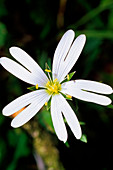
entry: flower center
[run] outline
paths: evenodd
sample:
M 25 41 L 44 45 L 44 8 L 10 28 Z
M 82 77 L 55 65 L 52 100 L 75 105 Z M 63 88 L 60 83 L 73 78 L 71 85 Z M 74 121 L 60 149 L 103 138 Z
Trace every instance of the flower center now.
M 46 85 L 47 92 L 51 95 L 53 95 L 58 94 L 61 89 L 61 85 L 57 80 L 56 78 L 54 81 L 48 81 Z

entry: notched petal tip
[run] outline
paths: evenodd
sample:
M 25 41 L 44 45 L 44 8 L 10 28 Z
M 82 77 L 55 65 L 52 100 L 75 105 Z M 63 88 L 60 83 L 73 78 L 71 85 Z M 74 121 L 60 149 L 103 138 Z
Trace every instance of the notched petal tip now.
M 67 141 L 67 139 L 63 140 L 64 143 L 68 142 Z
M 67 136 L 63 137 L 59 137 L 57 134 L 59 140 L 65 143 L 66 143 L 67 139 Z

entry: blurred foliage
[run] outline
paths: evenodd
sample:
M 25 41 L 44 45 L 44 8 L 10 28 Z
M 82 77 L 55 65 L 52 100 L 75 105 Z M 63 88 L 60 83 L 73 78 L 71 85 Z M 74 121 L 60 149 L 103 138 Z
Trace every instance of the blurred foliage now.
M 73 69 L 72 72 L 76 70 L 76 72 L 73 76 L 73 79 L 81 78 L 104 82 L 112 86 L 113 88 L 113 55 L 112 51 L 113 45 L 113 0 L 107 0 L 93 1 L 85 0 L 32 0 L 0 0 L 0 56 L 7 56 L 11 59 L 8 49 L 12 46 L 18 46 L 22 48 L 35 59 L 44 70 L 46 62 L 51 69 L 51 66 L 55 49 L 60 39 L 66 30 L 73 29 L 78 37 L 79 34 L 86 34 L 87 38 L 86 44 L 80 57 Z M 23 127 L 16 129 L 10 127 L 11 118 L 5 117 L 2 114 L 2 108 L 7 104 L 19 96 L 28 92 L 29 85 L 19 80 L 0 67 L 0 113 L 0 170 L 34 170 L 36 169 L 43 170 L 47 169 L 52 170 L 64 169 L 69 170 L 73 167 L 78 170 L 89 169 L 109 170 L 112 166 L 113 140 L 113 105 L 105 107 L 90 103 L 84 102 L 74 99 L 69 103 L 75 112 L 81 124 L 83 133 L 81 140 L 76 140 L 69 127 L 66 125 L 68 132 L 68 140 L 66 144 L 58 140 L 54 132 L 54 129 L 52 124 L 50 112 L 45 109 L 45 107 L 30 121 Z M 113 101 L 113 94 L 109 96 Z

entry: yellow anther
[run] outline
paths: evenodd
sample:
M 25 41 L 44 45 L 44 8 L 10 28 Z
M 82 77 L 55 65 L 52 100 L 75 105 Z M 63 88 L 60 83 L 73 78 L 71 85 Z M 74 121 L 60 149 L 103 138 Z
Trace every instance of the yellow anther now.
M 46 72 L 50 73 L 52 71 L 48 69 L 45 69 L 45 73 Z
M 45 106 L 47 106 L 47 104 L 49 103 L 45 102 Z
M 47 91 L 50 95 L 54 94 L 58 94 L 59 93 L 61 89 L 61 85 L 57 80 L 56 78 L 54 81 L 49 81 L 46 83 L 46 87 Z
M 55 82 L 59 80 L 57 78 L 53 80 L 55 81 L 52 82 Z
M 67 76 L 67 80 L 69 80 L 69 73 Z
M 72 99 L 72 96 L 70 95 L 66 95 L 67 98 Z
M 38 84 L 36 84 L 36 89 L 38 89 Z

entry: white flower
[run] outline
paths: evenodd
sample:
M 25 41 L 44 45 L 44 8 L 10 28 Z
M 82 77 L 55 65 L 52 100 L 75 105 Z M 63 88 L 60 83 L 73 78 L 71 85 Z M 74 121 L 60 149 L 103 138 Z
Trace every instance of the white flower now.
M 74 33 L 72 30 L 68 30 L 63 36 L 58 45 L 55 52 L 53 61 L 52 72 L 52 79 L 49 74 L 50 70 L 48 69 L 44 70 L 48 73 L 48 77 L 36 62 L 25 52 L 18 47 L 14 47 L 10 48 L 10 53 L 20 64 L 12 60 L 5 57 L 0 58 L 0 62 L 3 67 L 8 71 L 20 79 L 32 85 L 35 85 L 37 90 L 24 95 L 20 97 L 13 101 L 9 104 L 3 109 L 3 115 L 9 116 L 16 112 L 24 107 L 27 107 L 23 111 L 18 114 L 11 122 L 11 126 L 16 128 L 21 126 L 27 122 L 41 109 L 44 104 L 48 102 L 51 97 L 51 114 L 54 127 L 56 133 L 59 139 L 66 142 L 67 138 L 67 132 L 63 118 L 63 115 L 66 120 L 72 131 L 77 139 L 80 139 L 82 134 L 80 125 L 76 116 L 74 112 L 66 100 L 64 96 L 68 95 L 86 101 L 96 103 L 102 105 L 108 105 L 112 102 L 108 97 L 94 93 L 107 94 L 111 94 L 113 91 L 111 87 L 105 84 L 93 81 L 87 80 L 79 80 L 69 81 L 65 82 L 66 78 L 68 74 L 74 65 L 78 58 L 84 46 L 86 39 L 85 35 L 79 35 L 74 41 Z

